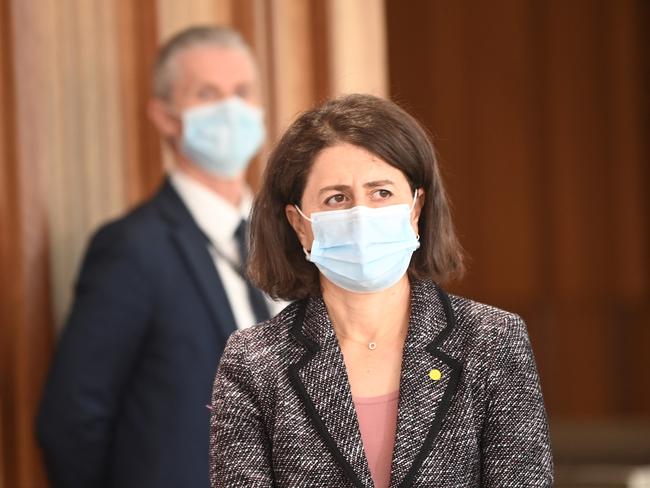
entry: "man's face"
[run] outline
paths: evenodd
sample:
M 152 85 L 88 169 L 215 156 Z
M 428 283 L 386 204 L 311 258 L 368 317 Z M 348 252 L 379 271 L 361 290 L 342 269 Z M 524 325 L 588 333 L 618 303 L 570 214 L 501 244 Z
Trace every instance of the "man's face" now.
M 218 47 L 207 44 L 189 48 L 177 54 L 172 61 L 172 86 L 169 100 L 153 99 L 150 104 L 149 113 L 151 120 L 165 139 L 172 141 L 175 148 L 182 134 L 182 115 L 185 110 L 198 106 L 217 102 L 228 97 L 237 96 L 255 106 L 261 105 L 261 98 L 258 73 L 251 55 L 243 49 Z
M 240 97 L 249 103 L 258 106 L 260 102 L 259 84 L 257 71 L 250 55 L 242 49 L 217 47 L 208 45 L 192 47 L 178 54 L 173 61 L 172 70 L 174 74 L 170 103 L 174 110 L 181 113 L 186 109 L 205 104 L 213 103 L 232 96 Z

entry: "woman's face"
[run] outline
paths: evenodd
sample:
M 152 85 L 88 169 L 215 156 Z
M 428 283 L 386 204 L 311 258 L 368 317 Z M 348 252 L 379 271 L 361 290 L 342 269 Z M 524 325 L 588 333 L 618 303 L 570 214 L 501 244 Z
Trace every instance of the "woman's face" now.
M 342 143 L 322 150 L 315 159 L 308 176 L 300 205 L 302 212 L 309 217 L 315 212 L 345 209 L 357 206 L 378 207 L 397 204 L 412 204 L 414 195 L 404 174 L 399 170 L 363 148 L 347 143 Z M 287 205 L 284 210 L 302 245 L 306 250 L 311 250 L 313 239 L 311 223 L 300 215 L 293 205 Z M 418 220 L 424 199 L 424 189 L 418 189 L 418 197 L 411 215 L 411 222 L 416 233 Z

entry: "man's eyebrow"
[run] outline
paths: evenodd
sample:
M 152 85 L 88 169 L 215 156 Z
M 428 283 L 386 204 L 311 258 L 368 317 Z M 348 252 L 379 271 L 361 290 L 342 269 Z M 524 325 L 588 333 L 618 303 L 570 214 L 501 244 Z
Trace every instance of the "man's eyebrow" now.
M 198 84 L 198 89 L 201 90 L 208 88 L 214 90 L 217 94 L 221 96 L 223 92 L 220 86 L 217 84 L 211 81 L 203 81 Z

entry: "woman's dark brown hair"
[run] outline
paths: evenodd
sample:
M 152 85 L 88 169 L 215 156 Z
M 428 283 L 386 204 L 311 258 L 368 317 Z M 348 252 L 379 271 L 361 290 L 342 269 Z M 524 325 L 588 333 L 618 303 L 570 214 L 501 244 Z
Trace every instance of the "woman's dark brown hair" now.
M 408 271 L 410 278 L 431 279 L 440 283 L 461 275 L 463 271 L 463 255 L 454 230 L 449 207 L 432 144 L 422 126 L 410 115 L 391 101 L 368 95 L 355 94 L 337 98 L 304 113 L 289 127 L 272 152 L 266 168 L 261 190 L 255 200 L 251 220 L 251 248 L 249 259 L 248 272 L 253 282 L 272 297 L 293 300 L 320 294 L 319 272 L 314 264 L 306 260 L 300 243 L 285 214 L 286 204 L 300 204 L 310 169 L 317 155 L 325 148 L 343 143 L 353 144 L 367 150 L 404 173 L 413 191 L 417 188 L 425 189 L 425 201 L 419 220 L 420 247 L 413 255 Z

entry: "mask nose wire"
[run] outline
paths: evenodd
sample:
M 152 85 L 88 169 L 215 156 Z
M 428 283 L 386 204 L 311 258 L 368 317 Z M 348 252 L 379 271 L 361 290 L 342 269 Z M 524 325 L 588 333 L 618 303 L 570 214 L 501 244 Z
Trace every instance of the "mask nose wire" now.
M 302 211 L 299 206 L 294 204 L 294 206 L 301 216 L 307 220 L 311 222 L 313 222 L 313 220 L 305 215 Z

